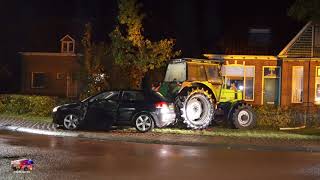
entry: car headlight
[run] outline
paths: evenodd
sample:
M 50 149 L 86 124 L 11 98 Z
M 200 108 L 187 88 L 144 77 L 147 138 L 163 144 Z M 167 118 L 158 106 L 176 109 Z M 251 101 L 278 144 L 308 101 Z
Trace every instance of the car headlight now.
M 60 106 L 57 106 L 53 108 L 52 112 L 56 112 Z

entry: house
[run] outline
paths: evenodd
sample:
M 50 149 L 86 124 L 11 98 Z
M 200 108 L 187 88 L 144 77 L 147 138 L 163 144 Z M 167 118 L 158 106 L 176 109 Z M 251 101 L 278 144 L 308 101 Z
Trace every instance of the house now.
M 279 105 L 285 107 L 289 106 L 310 105 L 320 104 L 320 24 L 309 22 L 299 32 L 282 50 L 278 55 L 241 55 L 219 54 L 204 54 L 207 58 L 212 59 L 224 60 L 225 66 L 222 70 L 222 72 L 226 78 L 227 83 L 235 82 L 239 88 L 243 88 L 245 100 L 255 105 L 264 105 L 268 104 Z M 268 30 L 257 29 L 252 31 L 257 34 L 251 38 L 259 43 L 268 43 L 267 36 L 261 35 L 264 33 L 269 34 Z
M 80 68 L 79 60 L 80 54 L 76 54 L 76 46 L 75 41 L 70 35 L 66 35 L 60 39 L 60 52 L 20 52 L 21 60 L 21 77 L 21 93 L 26 94 L 50 95 L 54 96 L 71 97 L 77 97 L 79 94 L 79 83 L 77 79 L 77 73 L 79 72 Z

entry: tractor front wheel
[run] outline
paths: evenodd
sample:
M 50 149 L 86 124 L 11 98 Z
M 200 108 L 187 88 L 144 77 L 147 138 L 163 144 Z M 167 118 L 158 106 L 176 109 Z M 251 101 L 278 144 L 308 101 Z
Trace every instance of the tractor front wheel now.
M 232 120 L 233 124 L 235 128 L 240 129 L 250 129 L 254 127 L 255 127 L 256 123 L 256 119 L 255 114 L 251 106 L 246 104 L 242 104 L 237 107 L 236 106 L 234 113 L 233 111 Z

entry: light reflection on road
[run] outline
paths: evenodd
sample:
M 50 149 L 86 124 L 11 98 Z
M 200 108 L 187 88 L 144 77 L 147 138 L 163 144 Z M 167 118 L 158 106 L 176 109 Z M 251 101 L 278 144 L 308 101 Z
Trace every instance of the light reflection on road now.
M 12 159 L 23 156 L 35 160 L 35 171 L 25 176 L 31 179 L 50 179 L 51 176 L 55 179 L 136 179 L 140 180 L 147 179 L 166 179 L 194 179 L 198 180 L 211 179 L 282 179 L 315 179 L 320 178 L 320 153 L 288 152 L 265 152 L 240 150 L 206 147 L 179 146 L 169 145 L 128 143 L 124 142 L 99 141 L 75 138 L 64 138 L 41 136 L 33 136 L 25 134 L 8 134 L 0 133 L 0 167 L 0 177 L 8 177 L 8 179 L 19 179 L 23 177 L 18 174 L 13 174 L 8 165 Z

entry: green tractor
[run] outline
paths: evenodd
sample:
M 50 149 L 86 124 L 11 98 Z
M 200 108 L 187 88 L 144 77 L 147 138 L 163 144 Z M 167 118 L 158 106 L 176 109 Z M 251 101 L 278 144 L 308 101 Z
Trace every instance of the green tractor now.
M 164 81 L 159 90 L 161 94 L 170 99 L 174 100 L 176 108 L 177 120 L 182 122 L 192 129 L 205 129 L 214 121 L 228 120 L 234 128 L 241 129 L 249 129 L 255 126 L 256 122 L 255 114 L 251 106 L 244 101 L 243 100 L 243 87 L 238 87 L 227 78 L 221 75 L 221 70 L 223 62 L 213 60 L 184 58 L 185 59 L 179 59 L 171 60 L 168 65 Z

